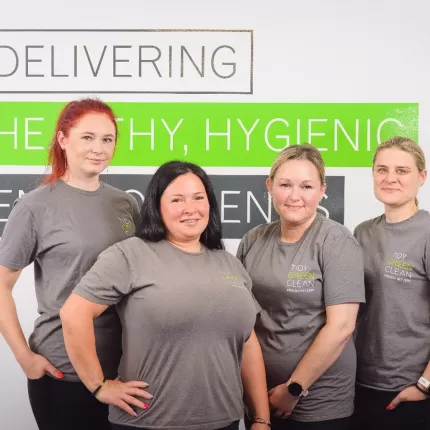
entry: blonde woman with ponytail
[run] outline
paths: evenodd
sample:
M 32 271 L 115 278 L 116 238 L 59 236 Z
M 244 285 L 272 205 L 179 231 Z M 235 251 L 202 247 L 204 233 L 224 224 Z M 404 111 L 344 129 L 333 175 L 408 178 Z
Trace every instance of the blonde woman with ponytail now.
M 365 267 L 366 305 L 362 305 L 356 331 L 357 369 L 355 411 L 353 418 L 353 430 L 372 428 L 396 430 L 405 428 L 418 429 L 430 428 L 430 224 L 430 213 L 418 207 L 417 193 L 427 178 L 424 153 L 415 142 L 405 137 L 394 137 L 378 146 L 375 153 L 373 163 L 374 190 L 376 198 L 385 205 L 384 214 L 374 219 L 363 222 L 355 230 L 354 234 L 364 251 Z

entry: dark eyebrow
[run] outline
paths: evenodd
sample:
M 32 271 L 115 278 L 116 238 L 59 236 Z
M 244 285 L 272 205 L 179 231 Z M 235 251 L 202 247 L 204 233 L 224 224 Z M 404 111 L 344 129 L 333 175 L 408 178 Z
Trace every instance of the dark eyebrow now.
M 205 194 L 204 193 L 203 191 L 201 191 L 193 193 L 193 195 L 201 194 Z M 183 194 L 173 194 L 172 197 L 176 196 L 183 197 Z

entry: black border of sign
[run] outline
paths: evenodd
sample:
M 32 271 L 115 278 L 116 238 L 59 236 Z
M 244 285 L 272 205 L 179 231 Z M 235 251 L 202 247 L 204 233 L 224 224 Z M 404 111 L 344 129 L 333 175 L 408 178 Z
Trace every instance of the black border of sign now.
M 251 38 L 250 73 L 250 92 L 210 91 L 0 91 L 0 94 L 242 94 L 253 95 L 253 82 L 254 43 L 253 30 L 238 30 L 216 29 L 0 29 L 0 34 L 3 32 L 161 32 L 213 32 L 250 33 Z

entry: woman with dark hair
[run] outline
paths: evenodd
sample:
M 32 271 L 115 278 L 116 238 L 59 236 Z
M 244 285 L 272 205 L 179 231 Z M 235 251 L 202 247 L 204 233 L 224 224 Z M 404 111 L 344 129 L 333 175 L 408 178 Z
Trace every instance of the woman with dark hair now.
M 100 401 L 111 405 L 109 418 L 114 430 L 139 429 L 188 430 L 237 429 L 243 414 L 243 393 L 253 413 L 252 430 L 267 430 L 270 424 L 264 365 L 260 348 L 253 330 L 257 311 L 251 292 L 250 279 L 239 260 L 224 250 L 221 238 L 221 221 L 214 192 L 206 173 L 194 164 L 175 161 L 164 164 L 158 169 L 147 188 L 142 210 L 143 227 L 138 236 L 122 241 L 103 252 L 95 264 L 79 283 L 61 311 L 66 345 L 70 358 L 82 381 Z M 123 328 L 123 353 L 119 370 L 119 380 L 112 381 L 104 374 L 99 362 L 93 339 L 93 320 L 115 303 L 119 312 Z M 137 386 L 132 392 L 123 389 L 126 384 Z M 147 391 L 137 388 L 144 381 Z
M 117 127 L 114 114 L 109 106 L 96 98 L 69 102 L 60 113 L 49 152 L 49 162 L 53 172 L 45 178 L 44 184 L 20 198 L 15 202 L 0 242 L 0 330 L 27 377 L 30 402 L 39 430 L 105 430 L 109 429 L 107 406 L 96 401 L 80 381 L 69 359 L 65 348 L 59 311 L 76 284 L 104 249 L 134 233 L 134 224 L 139 223 L 139 210 L 136 200 L 125 192 L 101 182 L 99 175 L 108 165 L 113 155 L 117 139 Z M 95 321 L 95 339 L 105 374 L 115 378 L 121 352 L 121 325 L 115 310 L 112 306 Z M 39 316 L 28 344 L 19 323 L 12 292 L 22 269 L 34 262 L 34 274 Z
M 140 232 L 137 232 L 137 236 L 152 242 L 158 242 L 166 238 L 167 232 L 166 227 L 163 221 L 160 209 L 161 196 L 169 185 L 173 181 L 180 176 L 189 173 L 194 174 L 201 182 L 205 189 L 209 206 L 209 214 L 207 227 L 202 232 L 199 239 L 202 244 L 209 249 L 214 250 L 216 249 L 223 250 L 221 223 L 216 197 L 211 184 L 207 175 L 200 167 L 190 163 L 172 161 L 161 166 L 147 190 L 144 207 L 145 209 L 142 214 L 142 228 Z

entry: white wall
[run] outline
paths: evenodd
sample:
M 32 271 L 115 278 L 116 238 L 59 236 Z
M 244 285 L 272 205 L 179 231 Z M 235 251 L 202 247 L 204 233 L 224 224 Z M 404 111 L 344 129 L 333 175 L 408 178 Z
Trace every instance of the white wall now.
M 430 8 L 425 0 L 399 1 L 374 0 L 348 1 L 343 0 L 273 1 L 240 0 L 196 1 L 131 1 L 110 3 L 98 0 L 88 1 L 77 0 L 63 4 L 51 0 L 36 2 L 17 0 L 1 6 L 0 28 L 163 28 L 254 29 L 254 95 L 192 95 L 129 95 L 126 100 L 207 101 L 298 102 L 418 102 L 420 114 L 420 141 L 430 161 L 430 60 L 428 54 L 430 31 L 428 20 Z M 1 428 L 15 430 L 35 430 L 36 426 L 32 417 L 27 396 L 25 378 L 4 341 L 0 339 L 0 359 L 2 374 L 0 389 L 0 406 Z M 370 169 L 347 169 L 346 179 L 345 224 L 351 229 L 361 221 L 379 214 L 382 209 L 373 197 Z M 20 279 L 14 293 L 21 322 L 26 335 L 30 333 L 36 314 L 36 306 L 31 268 L 27 268 Z M 430 184 L 421 190 L 420 202 L 423 208 L 430 210 Z M 39 100 L 38 96 L 18 95 L 6 97 L 2 95 L 0 100 Z M 71 95 L 44 96 L 43 100 L 70 100 Z M 227 245 L 232 252 L 236 251 L 237 241 L 231 240 Z M 110 95 L 105 101 L 124 100 L 120 95 Z M 328 174 L 345 173 L 345 169 L 328 169 Z

